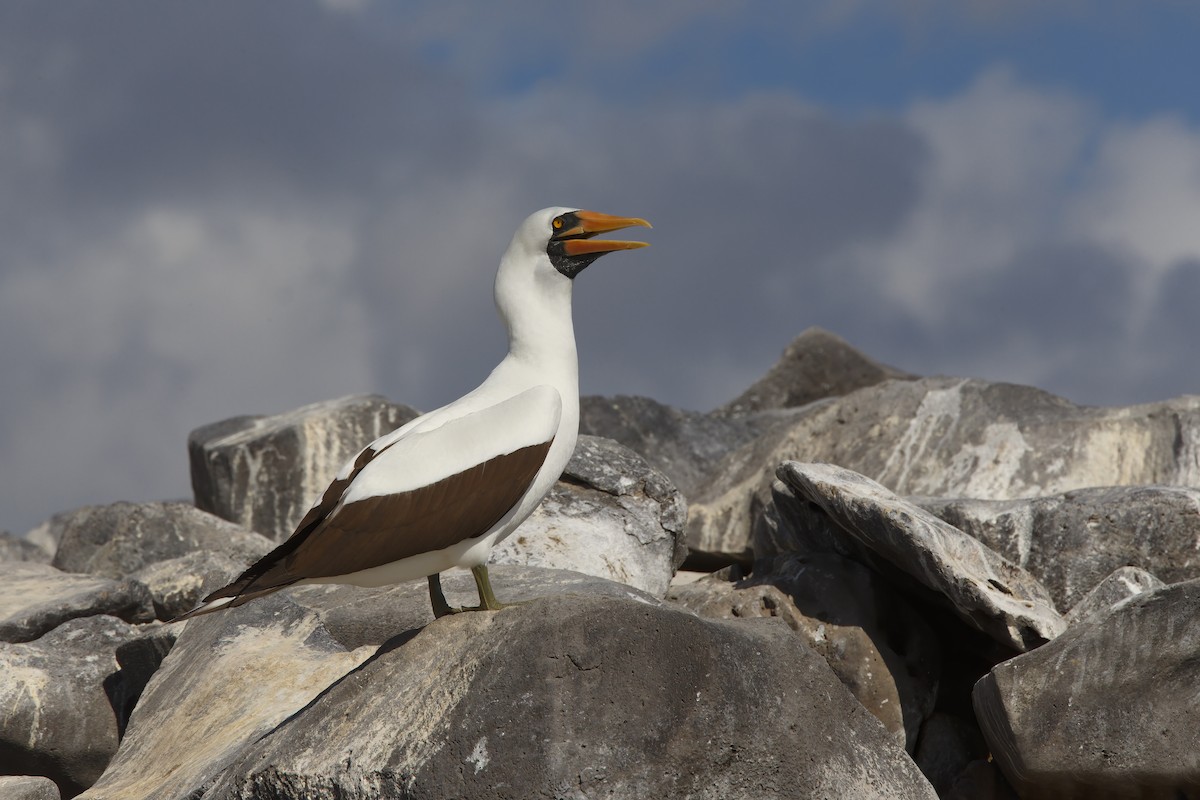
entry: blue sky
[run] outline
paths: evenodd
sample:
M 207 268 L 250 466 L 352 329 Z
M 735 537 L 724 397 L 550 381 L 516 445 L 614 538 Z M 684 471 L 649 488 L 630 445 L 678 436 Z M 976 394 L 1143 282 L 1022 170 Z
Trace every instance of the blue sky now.
M 537 207 L 566 204 L 650 218 L 652 249 L 602 261 L 576 281 L 576 323 L 584 393 L 645 395 L 686 408 L 708 409 L 733 397 L 768 368 L 791 338 L 812 324 L 830 329 L 874 357 L 919 374 L 956 374 L 1032 384 L 1088 404 L 1129 404 L 1200 392 L 1193 350 L 1200 333 L 1200 71 L 1200 5 L 1176 3 L 825 0 L 811 3 L 385 3 L 369 0 L 173 3 L 24 2 L 0 5 L 0 452 L 0 527 L 21 532 L 55 512 L 90 503 L 188 496 L 185 438 L 191 428 L 236 414 L 278 412 L 343 394 L 373 392 L 428 409 L 470 390 L 502 355 L 503 336 L 490 302 L 493 269 L 516 224 Z

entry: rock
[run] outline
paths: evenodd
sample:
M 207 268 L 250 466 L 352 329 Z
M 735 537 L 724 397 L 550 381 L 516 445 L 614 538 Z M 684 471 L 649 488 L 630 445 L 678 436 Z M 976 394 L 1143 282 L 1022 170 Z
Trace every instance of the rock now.
M 84 575 L 64 573 L 48 565 L 17 562 L 0 562 L 0 642 L 26 642 L 40 637 L 69 620 L 97 615 L 107 615 L 131 622 L 146 622 L 154 619 L 153 603 L 146 587 L 135 581 L 116 581 Z
M 783 619 L 815 651 L 821 655 L 854 696 L 896 736 L 898 743 L 912 751 L 923 721 L 931 713 L 937 693 L 939 654 L 935 635 L 909 605 L 867 568 L 830 553 L 782 558 L 768 572 L 757 572 L 749 579 L 734 583 L 709 577 L 671 590 L 669 600 L 707 618 L 728 619 L 777 616 Z
M 64 512 L 53 516 L 49 519 L 27 532 L 23 538 L 32 543 L 47 553 L 48 557 L 45 563 L 49 563 L 57 549 L 62 533 L 61 521 L 69 516 L 71 512 Z
M 0 643 L 0 733 L 0 773 L 42 775 L 52 779 L 69 798 L 97 780 L 118 746 L 118 725 L 109 693 L 126 698 L 139 692 L 140 688 L 115 675 L 119 669 L 114 653 L 118 646 L 139 636 L 138 629 L 110 616 L 94 616 L 66 622 L 35 641 L 17 644 Z
M 906 755 L 841 686 L 823 661 L 782 625 L 708 621 L 668 608 L 622 585 L 550 570 L 497 566 L 493 580 L 511 596 L 544 598 L 497 612 L 464 613 L 430 622 L 424 586 L 412 583 L 384 592 L 310 586 L 273 595 L 228 612 L 192 620 L 150 684 L 108 773 L 83 797 L 234 798 L 303 797 L 307 798 L 617 796 L 934 798 L 934 794 Z M 457 575 L 445 582 L 450 591 L 471 592 L 469 576 Z
M 7 800 L 60 800 L 61 796 L 56 784 L 48 778 L 35 776 L 0 776 L 0 798 Z
M 1155 576 L 1137 567 L 1120 567 L 1098 584 L 1073 607 L 1065 618 L 1069 626 L 1089 622 L 1109 612 L 1118 604 L 1129 598 L 1163 587 L 1165 584 Z
M 1029 571 L 1046 586 L 1060 609 L 1069 609 L 1106 576 L 1121 566 L 1138 566 L 1171 583 L 1200 577 L 1200 554 L 1195 545 L 1200 539 L 1200 490 L 1176 486 L 1119 486 L 1081 489 L 1046 497 L 995 501 L 968 499 L 921 499 L 916 502 Z
M 927 378 L 914 381 L 888 381 L 797 410 L 785 427 L 727 454 L 712 479 L 689 496 L 688 546 L 693 550 L 738 559 L 747 551 L 754 519 L 769 504 L 773 468 L 785 460 L 835 463 L 874 479 L 897 494 L 995 499 L 1053 495 L 1084 487 L 1155 484 L 1200 487 L 1200 396 L 1124 408 L 1083 407 L 1033 388 L 956 378 Z
M 957 716 L 937 711 L 924 721 L 914 756 L 916 763 L 941 797 L 946 797 L 973 761 L 987 757 L 987 748 L 980 731 L 973 721 L 969 722 Z
M 820 399 L 844 395 L 861 388 L 874 385 L 888 380 L 914 380 L 916 376 L 874 361 L 834 334 L 817 327 L 809 327 L 789 344 L 779 361 L 759 380 L 738 397 L 720 409 L 723 414 L 743 414 L 765 410 L 799 407 Z
M 1200 579 L 1168 586 L 1127 599 L 1108 614 L 1089 623 L 1076 625 L 1044 647 L 995 666 L 976 686 L 973 697 L 976 713 L 997 764 L 1022 798 L 1105 797 L 1196 797 L 1200 788 L 1200 753 L 1195 732 L 1200 728 L 1200 705 L 1195 701 L 1200 674 Z
M 0 562 L 16 562 L 49 563 L 53 555 L 25 537 L 17 536 L 5 531 L 0 531 Z
M 662 473 L 650 467 L 638 454 L 611 440 L 582 435 L 564 474 L 532 516 L 492 551 L 491 563 L 517 564 L 571 570 L 628 584 L 657 597 L 664 596 L 677 566 L 682 562 L 687 550 L 683 543 L 687 503 Z
M 711 478 L 721 459 L 731 451 L 748 443 L 786 418 L 778 414 L 731 415 L 680 410 L 648 398 L 621 396 L 611 398 L 593 396 L 581 398 L 580 434 L 611 438 L 640 454 L 655 468 L 667 475 L 686 496 Z
M 866 555 L 867 564 L 888 574 L 902 573 L 948 604 L 960 619 L 1006 646 L 1022 652 L 1038 646 L 1058 635 L 1066 627 L 1044 588 L 1033 577 L 977 541 L 915 505 L 900 498 L 869 478 L 834 465 L 788 462 L 779 466 L 777 476 L 799 496 L 820 506 Z
M 164 502 L 134 503 L 119 502 L 110 505 L 86 507 L 55 518 L 55 523 L 61 530 L 61 538 L 53 562 L 53 566 L 68 572 L 88 573 L 113 579 L 125 578 L 149 565 L 197 551 L 222 553 L 241 564 L 248 564 L 271 550 L 274 545 L 264 537 L 182 502 Z
M 377 395 L 356 395 L 314 404 L 274 416 L 243 416 L 207 425 L 190 432 L 188 442 L 195 506 L 278 541 L 290 536 L 298 522 L 330 483 L 337 471 L 371 441 L 416 417 L 418 412 L 406 406 L 393 404 Z
M 247 561 L 238 560 L 219 552 L 195 551 L 180 557 L 154 563 L 135 572 L 130 578 L 147 586 L 151 596 L 156 616 L 160 620 L 169 621 L 195 608 L 203 597 L 231 581 L 249 565 Z

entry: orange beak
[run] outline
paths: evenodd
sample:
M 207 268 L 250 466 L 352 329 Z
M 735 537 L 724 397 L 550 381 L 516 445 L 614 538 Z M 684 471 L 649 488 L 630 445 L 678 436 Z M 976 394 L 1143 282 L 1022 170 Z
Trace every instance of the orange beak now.
M 646 220 L 638 218 L 622 217 L 582 210 L 574 213 L 579 223 L 571 228 L 557 232 L 552 238 L 556 241 L 561 241 L 564 254 L 570 256 L 607 253 L 612 251 L 637 249 L 648 246 L 645 242 L 591 239 L 597 234 L 637 226 L 648 228 L 652 227 Z

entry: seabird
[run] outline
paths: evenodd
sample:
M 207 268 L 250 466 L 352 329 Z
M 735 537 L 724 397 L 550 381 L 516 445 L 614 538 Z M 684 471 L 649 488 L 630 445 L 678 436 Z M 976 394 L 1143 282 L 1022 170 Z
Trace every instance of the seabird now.
M 427 576 L 434 616 L 454 613 L 443 595 L 438 574 L 454 566 L 472 569 L 482 609 L 501 609 L 491 588 L 486 565 L 492 547 L 515 530 L 530 515 L 562 473 L 575 448 L 579 421 L 578 370 L 571 309 L 573 279 L 604 253 L 647 246 L 641 242 L 594 239 L 597 234 L 637 226 L 651 227 L 646 220 L 555 206 L 534 213 L 521 224 L 501 260 L 495 282 L 495 303 L 508 332 L 509 352 L 481 385 L 460 399 L 428 413 L 373 441 L 346 464 L 287 540 L 178 620 L 238 605 L 289 586 L 334 583 L 374 588 Z

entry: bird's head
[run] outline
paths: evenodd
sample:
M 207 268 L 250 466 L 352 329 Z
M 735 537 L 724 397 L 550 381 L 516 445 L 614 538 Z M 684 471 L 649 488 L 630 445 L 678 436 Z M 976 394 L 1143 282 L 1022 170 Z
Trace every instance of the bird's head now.
M 600 234 L 635 226 L 652 227 L 645 219 L 615 216 L 597 212 L 561 207 L 555 207 L 541 210 L 530 216 L 522 225 L 518 235 L 531 249 L 544 252 L 559 273 L 571 279 L 602 255 L 619 250 L 628 250 L 649 246 L 643 242 L 602 239 L 593 238 Z

